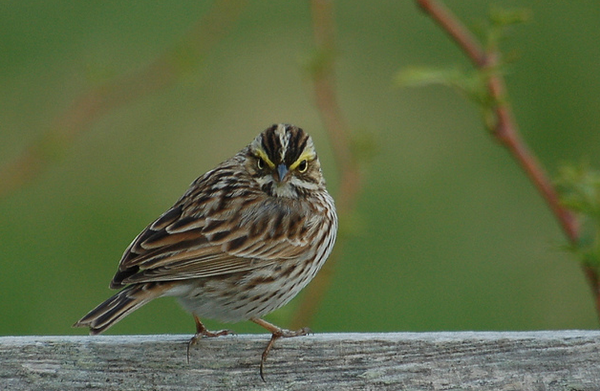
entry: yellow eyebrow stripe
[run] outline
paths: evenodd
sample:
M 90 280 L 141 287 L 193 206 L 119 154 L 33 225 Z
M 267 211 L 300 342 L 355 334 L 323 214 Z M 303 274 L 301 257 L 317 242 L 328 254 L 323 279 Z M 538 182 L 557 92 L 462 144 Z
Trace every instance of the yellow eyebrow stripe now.
M 312 151 L 305 151 L 294 163 L 290 165 L 289 169 L 292 170 L 296 169 L 300 163 L 304 160 L 305 160 L 309 161 L 314 159 L 315 155 L 316 154 Z
M 261 158 L 264 162 L 266 162 L 268 166 L 272 169 L 276 168 L 275 167 L 275 164 L 271 161 L 264 151 L 260 149 L 258 149 L 257 148 L 256 153 L 260 159 Z

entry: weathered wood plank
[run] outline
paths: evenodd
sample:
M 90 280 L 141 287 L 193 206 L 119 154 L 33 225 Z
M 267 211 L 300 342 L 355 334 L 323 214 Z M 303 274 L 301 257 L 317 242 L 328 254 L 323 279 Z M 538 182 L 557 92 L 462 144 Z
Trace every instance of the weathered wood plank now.
M 278 341 L 267 362 L 265 373 L 267 382 L 263 383 L 259 376 L 260 355 L 270 336 L 264 335 L 243 335 L 206 339 L 192 348 L 190 363 L 186 363 L 186 345 L 190 336 L 176 335 L 129 336 L 46 336 L 0 337 L 0 390 L 57 390 L 100 389 L 113 390 L 154 389 L 187 390 L 193 389 L 336 390 L 358 389 L 365 390 L 536 390 L 586 391 L 600 390 L 600 331 L 546 331 L 542 332 L 475 332 L 344 334 L 320 334 Z

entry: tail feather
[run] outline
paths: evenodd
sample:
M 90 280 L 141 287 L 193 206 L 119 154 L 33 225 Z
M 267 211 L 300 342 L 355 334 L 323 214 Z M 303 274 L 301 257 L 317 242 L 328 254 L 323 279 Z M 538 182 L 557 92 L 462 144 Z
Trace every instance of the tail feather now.
M 81 319 L 72 326 L 75 327 L 89 327 L 92 335 L 100 334 L 107 329 L 132 312 L 154 299 L 162 296 L 167 288 L 166 284 L 149 283 L 144 284 L 137 284 L 128 286 L 113 296 L 97 306 Z

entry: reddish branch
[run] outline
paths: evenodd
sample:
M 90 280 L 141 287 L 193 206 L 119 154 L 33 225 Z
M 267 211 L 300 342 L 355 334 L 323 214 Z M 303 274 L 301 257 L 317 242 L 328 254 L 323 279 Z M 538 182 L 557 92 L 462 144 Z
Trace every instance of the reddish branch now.
M 579 239 L 579 227 L 578 222 L 574 214 L 560 203 L 559 198 L 546 173 L 520 136 L 510 105 L 506 99 L 506 89 L 503 77 L 498 72 L 493 72 L 488 81 L 488 91 L 495 104 L 496 123 L 492 133 L 498 141 L 507 148 L 536 187 L 549 206 L 571 244 L 576 244 Z M 456 42 L 478 69 L 493 69 L 497 67 L 500 55 L 495 51 L 485 51 L 475 38 L 450 10 L 436 0 L 416 0 L 421 9 L 436 21 L 441 28 Z M 600 317 L 600 301 L 599 276 L 595 269 L 584 265 L 584 272 L 593 290 L 598 314 Z

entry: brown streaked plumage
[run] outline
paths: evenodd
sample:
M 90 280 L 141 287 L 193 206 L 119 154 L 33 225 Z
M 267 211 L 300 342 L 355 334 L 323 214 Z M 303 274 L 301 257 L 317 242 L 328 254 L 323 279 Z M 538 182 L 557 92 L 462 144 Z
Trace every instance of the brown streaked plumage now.
M 73 326 L 90 327 L 90 334 L 99 334 L 141 306 L 158 297 L 175 296 L 195 318 L 197 331 L 187 348 L 203 337 L 225 335 L 227 330 L 214 333 L 206 330 L 199 318 L 205 317 L 227 322 L 250 320 L 268 329 L 273 335 L 262 356 L 260 372 L 262 378 L 264 361 L 277 338 L 305 335 L 309 330 L 288 331 L 260 319 L 265 315 L 286 304 L 315 276 L 332 250 L 337 230 L 337 218 L 333 200 L 326 189 L 319 162 L 310 136 L 300 128 L 286 124 L 272 125 L 256 137 L 254 141 L 231 158 L 195 180 L 181 198 L 168 210 L 139 234 L 125 251 L 110 287 L 121 291 L 96 307 Z

